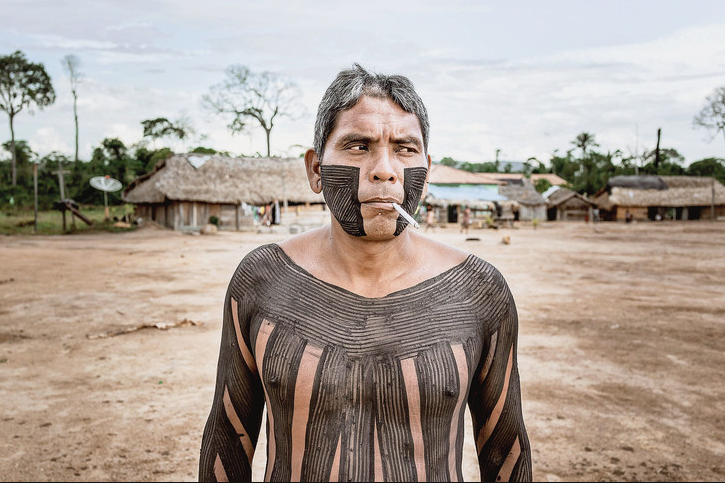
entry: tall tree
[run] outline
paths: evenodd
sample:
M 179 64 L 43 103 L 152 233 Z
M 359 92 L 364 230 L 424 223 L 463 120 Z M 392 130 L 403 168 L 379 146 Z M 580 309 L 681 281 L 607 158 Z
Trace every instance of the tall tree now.
M 168 137 L 174 137 L 180 140 L 186 139 L 195 132 L 188 118 L 182 117 L 173 122 L 164 117 L 141 121 L 143 128 L 143 137 L 150 137 L 153 141 L 155 150 L 155 143 L 157 139 Z
M 74 160 L 78 163 L 79 130 L 78 126 L 77 103 L 77 90 L 83 75 L 79 69 L 80 65 L 80 59 L 74 55 L 70 54 L 63 57 L 61 63 L 64 70 L 68 76 L 71 88 L 71 92 L 73 97 L 73 109 L 75 125 L 75 155 Z
M 725 86 L 714 89 L 713 93 L 706 97 L 706 104 L 700 112 L 693 120 L 695 127 L 702 127 L 710 131 L 714 131 L 713 140 L 718 132 L 722 132 L 725 138 Z
M 586 156 L 586 152 L 589 147 L 599 146 L 599 144 L 595 142 L 595 135 L 587 132 L 582 132 L 576 136 L 575 140 L 570 143 L 574 145 L 582 150 L 582 156 Z
M 249 121 L 258 123 L 265 130 L 267 145 L 267 156 L 271 156 L 270 141 L 270 135 L 277 119 L 281 117 L 294 117 L 300 110 L 298 89 L 294 82 L 277 74 L 269 72 L 255 73 L 246 67 L 239 65 L 232 65 L 226 70 L 227 77 L 223 82 L 210 88 L 210 93 L 203 97 L 203 106 L 216 114 L 221 114 L 232 118 L 228 127 L 233 134 L 240 132 L 244 129 Z
M 54 103 L 55 96 L 50 77 L 47 73 L 42 63 L 30 63 L 21 51 L 17 51 L 10 55 L 0 57 L 0 109 L 8 113 L 11 135 L 11 150 L 12 154 L 11 167 L 11 177 L 13 187 L 17 184 L 14 118 L 26 106 L 32 114 L 32 105 L 41 109 Z

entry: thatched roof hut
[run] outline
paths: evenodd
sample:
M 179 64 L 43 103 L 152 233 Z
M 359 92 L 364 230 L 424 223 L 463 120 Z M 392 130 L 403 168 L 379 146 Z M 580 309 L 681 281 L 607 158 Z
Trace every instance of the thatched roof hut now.
M 557 220 L 564 221 L 593 219 L 593 210 L 597 205 L 587 197 L 567 188 L 558 186 L 553 186 L 541 195 L 547 200 L 547 216 L 549 221 Z
M 600 209 L 614 213 L 616 219 L 623 219 L 625 210 L 634 214 L 635 218 L 653 219 L 655 215 L 673 209 L 675 210 L 675 219 L 690 219 L 704 217 L 709 217 L 709 207 L 714 204 L 716 217 L 725 215 L 725 187 L 720 182 L 709 177 L 679 176 L 660 176 L 645 175 L 641 176 L 619 176 L 610 178 L 606 186 L 592 198 Z
M 712 199 L 713 178 L 705 177 L 675 176 L 618 176 L 610 179 L 605 190 L 597 194 L 595 201 L 603 208 L 609 209 L 613 206 L 643 207 L 654 206 L 683 207 L 688 206 L 710 206 Z M 725 204 L 725 187 L 715 179 L 715 205 Z M 642 178 L 640 180 L 631 178 Z
M 270 205 L 275 199 L 295 204 L 325 202 L 321 194 L 316 194 L 310 189 L 303 160 L 299 158 L 234 158 L 217 155 L 179 154 L 159 162 L 151 172 L 137 178 L 122 193 L 123 200 L 136 205 L 136 215 L 176 230 L 196 230 L 215 219 L 221 229 L 238 230 L 253 229 L 255 211 L 252 206 Z
M 304 162 L 301 158 L 234 158 L 216 155 L 178 154 L 158 163 L 151 172 L 137 178 L 124 190 L 122 197 L 127 203 L 161 203 L 166 200 L 191 201 L 211 203 L 264 205 L 270 203 L 276 198 L 280 200 L 286 199 L 293 203 L 324 203 L 322 195 L 315 194 L 310 188 L 307 179 Z
M 522 178 L 522 184 L 511 184 L 499 186 L 498 190 L 500 195 L 504 196 L 508 199 L 518 202 L 519 206 L 519 210 L 517 214 L 517 219 L 521 221 L 542 220 L 546 220 L 546 200 L 536 190 L 530 180 L 526 178 Z

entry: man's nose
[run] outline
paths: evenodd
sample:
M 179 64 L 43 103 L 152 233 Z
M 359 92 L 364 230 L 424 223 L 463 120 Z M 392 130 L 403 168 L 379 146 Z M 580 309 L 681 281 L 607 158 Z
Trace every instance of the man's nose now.
M 382 150 L 375 158 L 373 167 L 369 174 L 369 180 L 372 182 L 390 182 L 394 184 L 397 182 L 398 177 L 394 169 L 389 153 L 385 150 Z

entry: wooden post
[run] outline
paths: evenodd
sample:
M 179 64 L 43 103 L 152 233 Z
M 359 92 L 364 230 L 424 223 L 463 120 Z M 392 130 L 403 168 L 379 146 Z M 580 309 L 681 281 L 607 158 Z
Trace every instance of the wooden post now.
M 33 163 L 34 185 L 34 233 L 37 233 L 38 217 L 38 177 L 37 173 L 38 167 L 38 163 Z
M 657 140 L 655 158 L 655 168 L 656 170 L 659 166 L 660 162 L 660 144 L 661 132 L 661 128 L 658 128 L 657 133 Z
M 61 202 L 65 202 L 65 191 L 64 174 L 70 172 L 62 169 L 62 165 L 59 159 L 58 164 L 58 169 L 57 173 L 59 182 L 59 187 Z M 63 232 L 66 233 L 66 216 L 65 209 L 62 210 L 63 224 Z
M 713 176 L 711 179 L 711 221 L 715 221 L 715 212 L 714 208 L 715 202 L 715 179 Z

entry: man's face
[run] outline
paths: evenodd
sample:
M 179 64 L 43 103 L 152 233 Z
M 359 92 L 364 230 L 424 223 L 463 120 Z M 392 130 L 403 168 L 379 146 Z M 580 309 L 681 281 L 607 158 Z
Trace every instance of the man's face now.
M 356 105 L 338 115 L 335 126 L 328 137 L 323 158 L 321 162 L 322 182 L 326 198 L 331 197 L 333 182 L 345 188 L 345 176 L 351 177 L 347 186 L 353 186 L 357 180 L 357 199 L 360 203 L 358 219 L 368 239 L 385 239 L 402 232 L 402 223 L 398 229 L 398 213 L 392 208 L 391 201 L 414 210 L 420 198 L 427 175 L 429 160 L 425 154 L 422 133 L 418 119 L 415 115 L 406 112 L 391 100 L 364 96 Z M 337 220 L 344 224 L 336 210 L 334 200 L 327 200 Z M 346 232 L 353 233 L 343 225 Z M 338 211 L 350 208 L 343 206 Z

